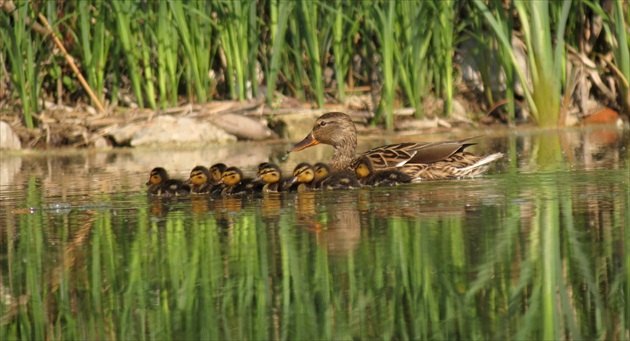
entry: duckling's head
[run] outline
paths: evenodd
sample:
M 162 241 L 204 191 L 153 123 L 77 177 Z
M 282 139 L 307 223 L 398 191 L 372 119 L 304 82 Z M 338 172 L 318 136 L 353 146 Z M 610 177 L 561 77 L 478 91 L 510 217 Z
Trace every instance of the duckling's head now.
M 330 145 L 336 148 L 341 148 L 350 150 L 354 153 L 357 144 L 356 139 L 356 128 L 350 117 L 346 114 L 339 112 L 331 112 L 320 116 L 316 121 L 311 132 L 300 142 L 295 145 L 289 152 L 299 151 L 304 149 L 321 143 Z
M 222 174 L 227 168 L 226 165 L 222 163 L 219 163 L 212 165 L 209 170 L 213 184 L 217 184 L 220 180 L 221 182 Z
M 300 163 L 294 168 L 293 175 L 293 182 L 308 183 L 312 182 L 314 179 L 314 171 L 313 166 L 312 166 L 308 163 Z
M 255 181 L 262 181 L 268 184 L 276 183 L 280 182 L 282 175 L 280 168 L 276 164 L 270 163 L 261 163 L 258 168 L 258 172 Z
M 161 167 L 157 167 L 150 171 L 150 178 L 146 185 L 157 185 L 162 183 L 168 180 L 169 178 L 167 171 L 163 168 Z
M 330 168 L 327 164 L 323 163 L 317 163 L 313 166 L 314 168 L 314 176 L 315 180 L 320 180 L 326 177 L 331 173 Z
M 243 178 L 243 174 L 241 170 L 239 168 L 235 167 L 229 167 L 222 173 L 221 182 L 227 186 L 232 186 L 238 184 Z
M 211 176 L 209 171 L 206 167 L 202 166 L 197 166 L 192 169 L 190 176 L 187 182 L 191 183 L 195 185 L 202 185 L 208 182 Z
M 357 178 L 362 179 L 367 177 L 371 175 L 374 171 L 373 165 L 371 161 L 368 156 L 362 156 L 356 163 L 354 168 Z

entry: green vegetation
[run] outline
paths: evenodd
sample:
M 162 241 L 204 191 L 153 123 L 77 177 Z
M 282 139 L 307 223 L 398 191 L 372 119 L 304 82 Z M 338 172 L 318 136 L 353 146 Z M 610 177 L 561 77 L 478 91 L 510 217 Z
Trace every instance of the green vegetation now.
M 32 115 L 40 110 L 41 100 L 72 102 L 90 100 L 63 58 L 53 55 L 54 46 L 39 26 L 38 14 L 44 15 L 84 75 L 100 102 L 118 105 L 124 94 L 124 105 L 131 103 L 154 109 L 174 106 L 183 101 L 203 103 L 216 98 L 242 100 L 265 95 L 268 104 L 274 107 L 278 93 L 322 106 L 328 101 L 344 101 L 349 93 L 371 89 L 377 96 L 375 123 L 384 122 L 387 129 L 393 129 L 394 110 L 410 106 L 418 119 L 425 116 L 423 105 L 431 96 L 444 99 L 441 115 L 451 114 L 455 97 L 468 85 L 462 76 L 459 54 L 465 52 L 475 58 L 482 83 L 483 91 L 470 90 L 481 104 L 477 110 L 483 111 L 505 102 L 508 122 L 514 124 L 518 105 L 523 107 L 540 127 L 562 125 L 578 80 L 574 69 L 589 68 L 594 89 L 588 94 L 629 112 L 628 95 L 630 74 L 627 2 L 614 1 L 606 8 L 593 1 L 476 1 L 469 3 L 450 1 L 309 1 L 150 1 L 123 0 L 51 1 L 6 1 L 0 21 L 0 82 L 12 87 L 9 100 L 21 104 L 25 126 L 32 127 L 37 124 Z M 525 45 L 527 68 L 522 66 L 513 46 Z M 466 40 L 475 42 L 472 51 L 461 51 Z M 587 31 L 600 20 L 603 26 L 601 32 Z M 523 94 L 514 92 L 519 81 Z M 268 86 L 262 93 L 258 90 L 261 85 Z

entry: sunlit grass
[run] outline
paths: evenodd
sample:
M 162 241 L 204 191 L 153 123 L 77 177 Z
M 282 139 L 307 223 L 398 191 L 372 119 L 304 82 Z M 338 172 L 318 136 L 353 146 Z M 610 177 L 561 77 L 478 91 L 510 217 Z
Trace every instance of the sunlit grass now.
M 480 72 L 488 105 L 505 100 L 509 123 L 515 123 L 515 80 L 520 80 L 531 117 L 540 126 L 559 125 L 562 95 L 565 90 L 566 43 L 578 46 L 587 38 L 580 18 L 568 14 L 593 12 L 603 18 L 603 35 L 614 58 L 607 65 L 617 83 L 612 85 L 623 108 L 628 108 L 627 96 L 630 74 L 627 12 L 622 2 L 614 2 L 610 15 L 595 2 L 547 1 L 524 2 L 476 1 L 467 7 L 452 1 L 366 1 L 355 3 L 340 1 L 299 1 L 273 0 L 266 2 L 247 1 L 193 2 L 169 1 L 146 3 L 132 0 L 114 1 L 48 2 L 37 8 L 30 2 L 17 2 L 17 9 L 2 17 L 2 62 L 15 89 L 11 96 L 19 100 L 27 128 L 37 125 L 31 114 L 38 112 L 42 99 L 75 102 L 77 97 L 88 99 L 66 67 L 52 59 L 48 42 L 32 29 L 40 11 L 48 18 L 99 100 L 117 105 L 121 94 L 130 91 L 133 96 L 124 96 L 124 104 L 151 108 L 175 106 L 183 101 L 205 103 L 215 98 L 244 100 L 259 95 L 259 86 L 267 86 L 263 94 L 271 107 L 279 105 L 277 94 L 308 101 L 320 108 L 327 102 L 345 102 L 348 90 L 369 89 L 379 101 L 367 107 L 377 113 L 375 122 L 383 122 L 388 129 L 393 129 L 395 111 L 404 107 L 414 108 L 417 119 L 424 117 L 424 105 L 430 94 L 444 100 L 442 115 L 450 115 L 461 80 L 455 58 L 463 40 L 473 37 L 481 54 Z M 524 38 L 529 66 L 527 73 L 519 67 L 512 48 L 513 36 Z M 490 77 L 489 60 L 498 58 L 505 76 L 505 85 L 500 93 L 491 92 L 497 77 Z M 488 35 L 488 25 L 495 35 Z

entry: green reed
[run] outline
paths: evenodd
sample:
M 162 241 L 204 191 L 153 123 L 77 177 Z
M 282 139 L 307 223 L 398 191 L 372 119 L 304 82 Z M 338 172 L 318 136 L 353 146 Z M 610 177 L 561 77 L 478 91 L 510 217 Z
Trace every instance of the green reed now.
M 544 1 L 538 1 L 530 3 L 519 1 L 515 2 L 515 6 L 519 15 L 526 46 L 528 51 L 529 73 L 531 80 L 531 89 L 524 73 L 518 66 L 515 55 L 511 50 L 511 38 L 497 18 L 502 18 L 502 14 L 494 16 L 483 2 L 475 0 L 475 4 L 484 15 L 492 28 L 505 53 L 509 53 L 510 59 L 516 68 L 517 74 L 523 87 L 525 96 L 532 116 L 539 126 L 547 127 L 557 126 L 560 115 L 564 69 L 564 33 L 571 4 L 570 0 L 559 3 Z M 553 13 L 558 13 L 557 17 L 552 17 L 550 13 L 550 6 Z
M 296 6 L 296 19 L 298 22 L 299 35 L 307 57 L 306 64 L 310 72 L 309 77 L 302 81 L 308 81 L 311 92 L 319 108 L 324 107 L 324 95 L 323 72 L 322 62 L 323 64 L 324 51 L 327 51 L 330 37 L 330 32 L 333 25 L 328 21 L 321 20 L 320 16 L 321 6 L 320 2 L 305 0 L 299 0 Z
M 127 73 L 130 79 L 133 91 L 136 97 L 136 101 L 140 107 L 144 107 L 144 97 L 142 89 L 140 60 L 141 60 L 140 52 L 138 46 L 141 41 L 138 41 L 138 29 L 136 20 L 131 20 L 136 15 L 141 16 L 137 7 L 131 0 L 125 1 L 113 1 L 111 4 L 114 14 L 114 18 L 116 25 L 117 37 L 121 46 L 122 54 L 124 55 L 126 62 Z
M 312 102 L 322 108 L 328 99 L 343 102 L 348 87 L 369 86 L 378 99 L 376 121 L 381 120 L 392 130 L 396 106 L 413 106 L 419 119 L 423 116 L 423 103 L 430 93 L 444 99 L 444 115 L 450 114 L 458 83 L 458 67 L 452 61 L 463 38 L 472 37 L 479 43 L 480 67 L 486 99 L 491 106 L 504 97 L 510 124 L 515 120 L 514 84 L 517 78 L 523 86 L 529 111 L 540 126 L 553 126 L 558 123 L 561 101 L 567 77 L 564 73 L 566 44 L 578 45 L 585 37 L 581 16 L 569 16 L 568 12 L 585 13 L 592 10 L 603 18 L 605 44 L 601 48 L 610 50 L 614 57 L 610 67 L 617 82 L 614 89 L 623 107 L 628 107 L 626 95 L 630 78 L 629 49 L 627 33 L 628 19 L 621 2 L 613 2 L 611 15 L 592 2 L 511 1 L 506 9 L 499 1 L 477 2 L 463 9 L 453 1 L 366 1 L 353 4 L 341 1 L 270 1 L 265 3 L 224 1 L 218 3 L 173 1 L 149 3 L 133 1 L 50 1 L 39 7 L 21 1 L 13 12 L 2 17 L 3 61 L 14 88 L 13 96 L 20 99 L 25 124 L 29 127 L 36 125 L 31 115 L 39 110 L 38 100 L 56 95 L 65 100 L 70 93 L 79 94 L 72 75 L 60 73 L 69 69 L 50 59 L 50 44 L 31 29 L 38 10 L 46 15 L 98 97 L 117 105 L 120 90 L 131 91 L 138 105 L 152 108 L 174 106 L 183 100 L 202 103 L 217 98 L 243 99 L 257 95 L 260 80 L 264 81 L 268 105 L 276 106 L 276 92 Z M 511 46 L 514 33 L 524 38 L 529 66 L 528 75 L 519 68 Z M 498 58 L 505 75 L 505 91 L 492 93 L 494 79 L 490 76 L 489 61 Z M 515 14 L 520 24 L 515 33 Z M 495 36 L 487 37 L 488 26 Z M 66 14 L 57 20 L 57 13 Z M 61 84 L 63 93 L 56 91 Z
M 185 63 L 179 63 L 179 69 L 185 71 L 185 78 L 189 96 L 196 95 L 196 101 L 201 102 L 205 102 L 208 98 L 208 93 L 210 81 L 208 76 L 211 69 L 212 60 L 217 50 L 216 42 L 214 40 L 214 26 L 210 17 L 210 13 L 212 10 L 211 4 L 204 2 L 193 2 L 186 4 L 180 1 L 169 1 L 169 7 L 172 12 L 175 26 L 177 28 L 179 41 L 183 48 L 183 56 Z M 231 79 L 229 74 L 226 78 Z
M 220 38 L 222 51 L 225 53 L 227 76 L 232 98 L 237 98 L 241 100 L 257 95 L 258 88 L 257 77 L 257 66 L 256 64 L 259 38 L 257 38 L 257 34 L 260 30 L 260 24 L 256 17 L 256 1 L 222 1 L 217 3 L 217 9 L 220 13 L 222 19 L 219 23 Z
M 614 56 L 615 76 L 619 90 L 620 88 L 618 99 L 625 111 L 630 111 L 630 103 L 627 94 L 630 88 L 630 40 L 627 33 L 627 29 L 630 17 L 626 8 L 624 13 L 624 7 L 622 2 L 613 2 L 611 15 L 603 9 L 599 3 L 588 1 L 584 3 L 603 18 L 603 26 L 605 30 L 608 44 L 610 45 Z
M 486 28 L 487 24 L 481 11 L 475 11 L 474 5 L 470 4 L 470 30 L 466 33 L 475 40 L 479 46 L 475 53 L 477 63 L 484 88 L 484 92 L 489 105 L 493 106 L 502 96 L 500 93 L 494 93 L 494 86 L 499 78 L 493 64 L 493 60 L 500 65 L 505 76 L 505 98 L 508 124 L 513 125 L 515 120 L 515 69 L 516 65 L 512 62 L 511 56 L 512 50 L 512 42 L 510 39 L 510 45 L 501 44 L 497 47 L 496 40 L 486 33 Z M 494 17 L 497 22 L 497 26 L 505 37 L 512 37 L 514 30 L 514 3 L 510 2 L 508 8 L 503 8 L 503 3 L 499 1 L 490 1 L 487 5 L 488 12 L 494 13 Z
M 424 118 L 422 102 L 425 97 L 429 94 L 433 72 L 430 72 L 429 49 L 432 37 L 432 30 L 429 25 L 419 25 L 416 23 L 429 21 L 431 18 L 431 10 L 427 2 L 421 1 L 402 2 L 399 6 L 400 27 L 397 30 L 399 34 L 396 39 L 398 46 L 396 56 L 396 62 L 398 66 L 400 85 L 410 106 L 415 109 L 415 118 Z
M 11 80 L 16 89 L 22 103 L 23 118 L 25 125 L 29 128 L 35 127 L 32 114 L 38 111 L 38 99 L 39 101 L 41 79 L 39 72 L 41 67 L 38 47 L 41 42 L 30 29 L 28 22 L 34 20 L 35 16 L 31 15 L 30 8 L 31 4 L 27 2 L 21 2 L 15 11 L 11 14 L 13 18 L 8 14 L 3 14 L 0 20 L 0 36 L 3 42 L 3 46 L 2 50 L 5 57 L 10 62 L 12 67 L 9 71 L 9 75 L 11 75 Z
M 165 108 L 168 106 L 175 106 L 178 101 L 178 86 L 179 82 L 178 67 L 179 44 L 177 38 L 177 29 L 170 25 L 159 25 L 155 33 L 155 44 L 157 47 L 157 80 L 160 97 L 160 107 Z M 169 3 L 165 1 L 161 1 L 158 5 L 158 11 L 157 18 L 158 22 L 171 22 L 173 14 L 169 9 Z
M 434 21 L 433 26 L 432 47 L 435 52 L 435 57 L 434 61 L 436 70 L 434 77 L 435 85 L 439 95 L 445 100 L 444 110 L 444 114 L 449 115 L 451 114 L 453 107 L 454 86 L 453 81 L 453 59 L 455 47 L 456 36 L 458 29 L 458 24 L 456 20 L 456 1 L 438 1 L 433 5 L 436 6 L 435 13 L 437 20 Z
M 337 99 L 342 103 L 345 98 L 346 81 L 351 88 L 355 82 L 352 73 L 352 59 L 355 52 L 355 45 L 354 41 L 359 31 L 362 19 L 362 12 L 347 2 L 340 0 L 335 0 L 330 7 L 325 7 L 334 17 L 334 24 L 332 28 L 333 39 L 332 48 L 334 59 L 335 74 Z
M 266 69 L 266 84 L 267 82 L 266 96 L 267 104 L 274 107 L 277 95 L 275 95 L 277 83 L 281 70 L 280 64 L 283 59 L 287 59 L 286 53 L 281 52 L 285 50 L 286 34 L 289 23 L 289 19 L 294 9 L 294 3 L 275 0 L 269 1 L 269 13 L 271 20 L 269 29 L 270 33 L 271 46 L 271 50 L 267 51 L 267 56 L 268 63 Z
M 105 77 L 106 73 L 107 60 L 112 42 L 112 35 L 107 33 L 108 26 L 110 26 L 109 19 L 107 15 L 108 9 L 104 1 L 95 1 L 92 3 L 85 1 L 76 1 L 75 4 L 77 8 L 76 16 L 78 20 L 77 23 L 77 37 L 82 47 L 78 52 L 82 53 L 82 57 L 84 71 L 87 75 L 87 81 L 89 85 L 94 91 L 99 101 L 104 102 Z
M 395 39 L 394 32 L 394 25 L 396 14 L 396 3 L 392 1 L 378 3 L 380 4 L 373 9 L 372 27 L 378 37 L 380 45 L 379 53 L 382 60 L 382 82 L 381 97 L 376 114 L 377 119 L 383 117 L 385 121 L 385 126 L 387 130 L 393 131 L 394 127 L 394 106 L 396 91 L 396 72 L 394 63 L 395 49 L 394 43 Z

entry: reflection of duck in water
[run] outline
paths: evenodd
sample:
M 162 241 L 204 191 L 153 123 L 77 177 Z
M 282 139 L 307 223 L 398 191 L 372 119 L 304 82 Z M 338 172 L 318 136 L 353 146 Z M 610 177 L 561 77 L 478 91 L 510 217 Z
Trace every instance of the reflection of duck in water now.
M 185 185 L 182 181 L 169 178 L 167 171 L 161 167 L 155 167 L 150 173 L 150 179 L 146 184 L 148 186 L 147 192 L 149 195 L 165 197 L 182 196 L 188 195 L 190 191 L 189 187 Z
M 357 177 L 362 185 L 371 186 L 395 186 L 400 184 L 411 183 L 413 178 L 410 176 L 397 169 L 387 169 L 375 171 L 370 158 L 363 156 L 358 159 L 355 165 L 355 172 Z
M 357 146 L 356 127 L 349 116 L 340 112 L 332 112 L 322 115 L 317 119 L 311 132 L 300 142 L 296 144 L 290 152 L 298 151 L 321 143 L 330 145 L 334 147 L 334 152 L 330 165 L 332 170 L 353 170 L 353 166 L 361 155 L 367 157 L 371 160 L 375 170 L 395 168 L 418 180 L 451 178 L 456 177 L 471 177 L 484 173 L 492 163 L 503 156 L 500 152 L 483 157 L 476 156 L 463 150 L 474 144 L 468 143 L 471 138 L 453 141 L 402 143 L 382 146 L 365 152 L 359 156 L 355 155 Z
M 225 185 L 225 187 L 220 194 L 225 195 L 230 195 L 247 194 L 260 193 L 262 189 L 263 185 L 261 183 L 255 182 L 249 178 L 244 178 L 242 172 L 239 168 L 235 167 L 228 167 L 222 174 L 221 183 Z
M 343 256 L 347 255 L 355 250 L 359 244 L 361 237 L 361 217 L 356 203 L 358 200 L 359 191 L 341 191 L 337 193 L 324 193 L 318 194 L 318 200 L 324 201 L 323 207 L 328 207 L 326 211 L 321 213 L 326 215 L 326 220 L 321 222 L 317 222 L 314 227 L 321 227 L 315 229 L 319 247 L 326 249 L 329 255 L 338 256 Z M 308 194 L 312 193 L 299 193 L 299 195 Z M 333 201 L 326 204 L 327 200 Z
M 315 175 L 313 187 L 325 190 L 335 190 L 359 188 L 362 186 L 358 181 L 355 174 L 349 171 L 344 171 L 346 170 L 332 172 L 329 166 L 323 163 L 315 163 L 314 168 Z
M 191 209 L 194 215 L 195 214 L 202 214 L 207 212 L 210 210 L 211 200 L 212 200 L 209 196 L 205 195 L 194 195 L 190 197 L 191 203 Z

